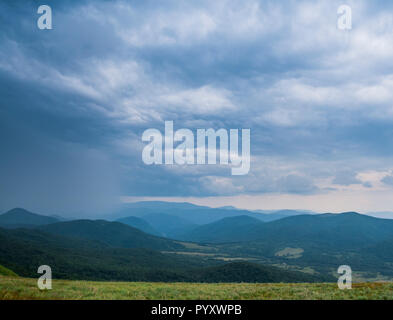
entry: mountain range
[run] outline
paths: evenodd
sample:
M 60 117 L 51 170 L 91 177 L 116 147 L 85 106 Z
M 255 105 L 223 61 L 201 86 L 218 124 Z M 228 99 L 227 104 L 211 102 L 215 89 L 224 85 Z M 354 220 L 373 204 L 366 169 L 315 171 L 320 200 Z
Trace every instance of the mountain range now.
M 198 227 L 182 237 L 185 240 L 198 242 L 217 243 L 248 241 L 261 241 L 288 242 L 288 244 L 292 244 L 300 242 L 317 243 L 326 243 L 338 245 L 342 247 L 357 245 L 365 245 L 377 241 L 385 240 L 393 237 L 393 220 L 376 218 L 352 212 L 338 214 L 300 215 L 281 219 L 265 223 L 248 216 L 242 216 L 226 218 L 216 222 Z
M 280 219 L 284 217 L 312 213 L 308 211 L 290 210 L 266 211 L 254 211 L 239 209 L 232 207 L 224 207 L 214 208 L 187 203 L 168 202 L 158 201 L 141 201 L 143 202 L 128 203 L 123 205 L 123 208 L 110 216 L 106 218 L 110 220 L 114 220 L 130 216 L 144 217 L 149 214 L 166 214 L 179 217 L 193 224 L 200 225 L 214 222 L 224 218 L 234 217 L 241 215 L 246 215 L 264 221 L 270 221 Z
M 37 267 L 44 264 L 50 265 L 56 278 L 65 279 L 94 280 L 151 281 L 224 282 L 278 282 L 282 281 L 293 282 L 324 281 L 330 279 L 324 275 L 309 275 L 299 272 L 242 261 L 226 262 L 210 258 L 183 255 L 176 252 L 191 252 L 189 248 L 194 248 L 196 244 L 176 241 L 150 235 L 130 226 L 117 222 L 112 222 L 101 220 L 76 220 L 42 225 L 37 227 L 8 229 L 0 228 L 0 264 L 4 270 L 11 270 L 21 276 L 32 277 L 36 276 Z M 199 250 L 203 250 L 204 246 L 198 246 Z
M 359 276 L 368 279 L 393 279 L 393 220 L 382 219 L 352 212 L 337 214 L 301 214 L 301 211 L 285 212 L 285 216 L 274 220 L 266 219 L 265 215 L 272 215 L 276 213 L 260 213 L 232 208 L 208 208 L 185 203 L 164 205 L 160 202 L 143 202 L 134 204 L 123 210 L 120 216 L 111 216 L 118 221 L 84 219 L 68 221 L 29 212 L 23 209 L 14 209 L 0 216 L 0 265 L 24 276 L 34 276 L 37 263 L 54 265 L 59 278 L 104 280 L 161 281 L 274 281 L 291 278 L 295 281 L 331 281 L 338 265 L 349 264 Z
M 106 218 L 110 220 L 114 220 L 134 226 L 135 226 L 129 217 L 134 217 L 141 218 L 155 230 L 160 235 L 171 238 L 182 238 L 184 234 L 190 232 L 197 227 L 207 224 L 216 222 L 222 219 L 241 216 L 247 216 L 265 222 L 277 220 L 286 217 L 310 213 L 312 212 L 293 210 L 284 210 L 263 212 L 255 211 L 243 210 L 232 207 L 227 207 L 213 208 L 186 203 L 167 202 L 157 201 L 148 202 L 140 202 L 125 204 L 124 208 L 112 215 Z

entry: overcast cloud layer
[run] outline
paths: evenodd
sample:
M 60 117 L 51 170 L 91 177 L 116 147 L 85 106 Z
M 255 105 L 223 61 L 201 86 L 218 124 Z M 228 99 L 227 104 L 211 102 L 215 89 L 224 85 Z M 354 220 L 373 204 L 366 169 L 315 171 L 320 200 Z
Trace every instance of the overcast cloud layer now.
M 347 31 L 337 30 L 337 9 L 341 1 L 260 1 L 254 0 L 184 1 L 74 1 L 47 1 L 53 11 L 53 30 L 39 30 L 36 25 L 38 1 L 1 1 L 0 6 L 0 209 L 22 206 L 47 212 L 72 213 L 104 212 L 113 208 L 121 196 L 172 197 L 260 196 L 267 195 L 302 198 L 324 197 L 333 203 L 337 194 L 345 192 L 365 197 L 369 194 L 380 196 L 382 207 L 374 206 L 370 197 L 367 209 L 390 210 L 392 206 L 393 175 L 393 7 L 391 1 L 346 1 L 353 9 L 353 30 Z M 247 176 L 233 177 L 226 166 L 147 166 L 141 161 L 142 133 L 147 128 L 164 129 L 164 120 L 173 120 L 176 128 L 251 128 L 252 168 Z M 296 206 L 306 208 L 308 203 L 299 201 Z M 284 201 L 281 207 L 290 207 L 294 203 Z

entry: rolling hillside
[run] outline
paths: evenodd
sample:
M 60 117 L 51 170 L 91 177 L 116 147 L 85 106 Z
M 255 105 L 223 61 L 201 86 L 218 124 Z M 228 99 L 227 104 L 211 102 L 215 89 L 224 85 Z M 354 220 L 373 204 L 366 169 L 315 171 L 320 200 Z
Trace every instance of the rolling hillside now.
M 99 242 L 50 234 L 37 230 L 18 229 L 14 230 L 0 229 L 0 264 L 14 271 L 20 276 L 29 277 L 36 277 L 38 265 L 51 265 L 54 278 L 66 279 L 95 280 L 155 281 L 181 281 L 188 278 L 184 275 L 186 268 L 195 268 L 205 266 L 205 261 L 196 259 L 165 255 L 155 250 L 143 249 L 137 249 L 115 248 Z
M 36 277 L 38 266 L 45 264 L 51 266 L 54 278 L 61 279 L 96 280 L 149 281 L 172 282 L 219 282 L 223 281 L 238 282 L 267 282 L 284 281 L 289 279 L 296 282 L 308 282 L 325 281 L 331 278 L 324 276 L 314 276 L 303 273 L 290 271 L 274 267 L 248 263 L 229 263 L 202 257 L 194 257 L 170 254 L 163 254 L 155 250 L 119 248 L 100 242 L 73 237 L 69 237 L 49 234 L 40 230 L 33 230 L 23 229 L 9 230 L 0 228 L 0 264 L 13 270 L 21 276 L 28 277 Z

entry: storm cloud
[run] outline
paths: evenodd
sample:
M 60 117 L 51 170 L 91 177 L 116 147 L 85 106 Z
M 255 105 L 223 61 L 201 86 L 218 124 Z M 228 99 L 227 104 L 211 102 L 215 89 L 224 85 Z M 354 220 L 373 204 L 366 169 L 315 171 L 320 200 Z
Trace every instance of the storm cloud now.
M 3 1 L 0 5 L 0 149 L 0 209 L 21 206 L 43 211 L 66 214 L 104 212 L 116 207 L 121 196 L 201 197 L 270 194 L 288 194 L 301 195 L 324 194 L 346 188 L 380 189 L 384 192 L 393 189 L 391 181 L 393 149 L 392 129 L 393 121 L 393 7 L 389 1 L 348 1 L 353 13 L 353 28 L 349 32 L 337 29 L 337 9 L 342 1 L 260 1 L 256 0 L 186 1 L 74 1 L 48 2 L 53 11 L 53 30 L 38 30 L 37 25 L 39 1 Z M 251 171 L 246 177 L 232 177 L 227 166 L 146 166 L 142 161 L 142 132 L 149 128 L 163 129 L 165 119 L 173 121 L 176 128 L 251 128 Z

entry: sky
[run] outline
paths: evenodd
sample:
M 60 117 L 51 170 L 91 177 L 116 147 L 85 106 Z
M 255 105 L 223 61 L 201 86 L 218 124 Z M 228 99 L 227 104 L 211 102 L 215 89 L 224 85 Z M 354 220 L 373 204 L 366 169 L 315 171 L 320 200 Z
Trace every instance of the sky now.
M 85 0 L 45 1 L 52 9 L 53 30 L 40 30 L 37 26 L 39 1 L 0 1 L 0 210 L 22 207 L 41 212 L 66 215 L 104 213 L 114 210 L 121 202 L 148 199 L 187 201 L 214 206 L 231 205 L 251 209 L 306 209 L 320 212 L 367 211 L 393 211 L 393 3 L 389 1 L 289 1 L 236 0 L 198 1 L 123 1 Z M 164 121 L 173 121 L 176 129 L 187 128 L 193 131 L 199 128 L 251 129 L 251 170 L 246 176 L 232 176 L 229 167 L 223 165 L 165 166 L 149 166 L 142 162 L 142 133 L 149 128 L 164 129 Z M 352 8 L 352 30 L 337 29 L 337 9 L 344 3 Z

